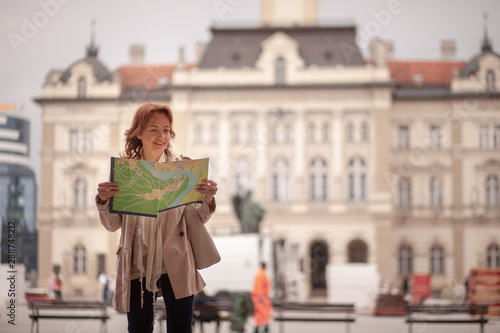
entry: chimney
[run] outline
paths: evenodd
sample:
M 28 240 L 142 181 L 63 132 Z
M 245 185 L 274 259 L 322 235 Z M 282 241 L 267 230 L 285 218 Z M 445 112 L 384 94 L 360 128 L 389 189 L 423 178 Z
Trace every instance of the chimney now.
M 392 59 L 394 50 L 392 41 L 384 41 L 377 38 L 370 42 L 370 47 L 369 45 L 370 53 L 370 57 L 371 59 L 377 67 L 382 67 L 386 66 L 387 60 Z
M 198 42 L 196 46 L 196 63 L 199 64 L 200 64 L 205 54 L 206 48 L 207 50 L 207 45 L 203 43 L 199 42 Z
M 140 45 L 136 44 L 137 45 L 131 45 L 129 51 L 129 60 L 130 64 L 135 65 L 139 65 L 144 63 L 144 55 L 145 51 L 144 49 L 144 45 Z
M 455 59 L 456 51 L 456 45 L 455 40 L 442 40 L 441 43 L 441 56 L 443 60 L 451 60 Z

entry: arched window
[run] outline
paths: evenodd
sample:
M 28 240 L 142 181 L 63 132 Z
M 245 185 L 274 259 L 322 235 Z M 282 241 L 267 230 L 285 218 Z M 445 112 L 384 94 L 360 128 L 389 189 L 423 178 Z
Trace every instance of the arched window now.
M 413 273 L 413 251 L 411 247 L 407 245 L 402 245 L 399 247 L 398 254 L 398 274 L 404 276 L 409 275 Z
M 286 76 L 286 68 L 285 59 L 281 57 L 280 57 L 276 59 L 275 68 L 275 76 L 276 84 L 279 85 L 283 85 L 285 84 Z
M 272 169 L 272 200 L 277 201 L 289 201 L 291 191 L 289 181 L 290 183 L 289 174 L 289 165 L 287 161 L 283 159 L 278 159 L 274 161 Z
M 358 239 L 354 240 L 352 240 L 348 245 L 348 262 L 351 263 L 367 263 L 368 261 L 368 248 L 367 244 L 363 241 Z
M 399 193 L 399 206 L 402 207 L 409 207 L 411 204 L 411 185 L 410 178 L 406 177 L 402 177 L 399 181 L 398 187 Z
M 348 169 L 348 201 L 365 201 L 367 197 L 367 186 L 366 182 L 367 178 L 367 170 L 366 165 L 363 159 L 359 158 L 354 158 L 349 162 Z
M 433 207 L 440 207 L 442 204 L 442 182 L 440 177 L 434 176 L 430 178 L 430 205 Z
M 77 207 L 86 207 L 87 203 L 86 201 L 87 193 L 87 186 L 86 182 L 83 178 L 79 178 L 75 181 L 74 186 L 74 206 Z
M 498 244 L 492 243 L 487 248 L 487 256 L 486 260 L 488 269 L 489 268 L 500 268 L 500 248 Z
M 310 245 L 310 266 L 312 290 L 314 294 L 326 294 L 326 267 L 329 261 L 329 251 L 328 246 L 325 242 L 321 241 L 316 241 Z
M 440 275 L 444 274 L 444 250 L 442 246 L 436 244 L 436 245 L 432 246 L 430 256 L 430 271 L 431 275 Z
M 486 183 L 486 205 L 491 206 L 499 206 L 500 204 L 500 196 L 499 181 L 498 176 L 494 174 L 490 174 L 487 178 Z
M 82 76 L 82 77 L 79 78 L 78 83 L 78 98 L 82 98 L 81 99 L 86 97 L 86 78 Z
M 245 192 L 253 189 L 253 181 L 252 162 L 248 160 L 240 160 L 235 163 L 234 170 L 234 177 L 235 193 L 241 190 Z
M 76 245 L 73 251 L 73 273 L 76 274 L 85 274 L 86 272 L 86 250 L 84 246 L 82 245 Z
M 328 192 L 328 180 L 327 173 L 328 175 L 327 163 L 322 159 L 316 159 L 312 160 L 310 167 L 310 199 L 313 201 L 322 201 L 327 200 Z
M 486 87 L 488 92 L 492 92 L 496 91 L 496 87 L 495 76 L 494 72 L 491 70 L 489 70 L 486 76 Z

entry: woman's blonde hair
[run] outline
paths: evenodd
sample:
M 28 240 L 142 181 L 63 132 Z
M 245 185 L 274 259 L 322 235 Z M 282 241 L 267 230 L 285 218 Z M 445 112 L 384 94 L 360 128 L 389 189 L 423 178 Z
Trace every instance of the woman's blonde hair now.
M 173 115 L 170 106 L 152 103 L 145 103 L 138 108 L 135 114 L 130 128 L 125 131 L 125 149 L 121 156 L 121 157 L 126 158 L 137 159 L 141 158 L 143 148 L 142 141 L 137 136 L 141 134 L 145 129 L 147 123 L 153 112 L 154 113 L 164 113 L 168 118 L 170 122 L 170 139 L 174 139 L 175 137 L 175 133 L 173 129 Z M 171 147 L 171 143 L 169 139 L 169 142 L 165 151 L 166 153 Z

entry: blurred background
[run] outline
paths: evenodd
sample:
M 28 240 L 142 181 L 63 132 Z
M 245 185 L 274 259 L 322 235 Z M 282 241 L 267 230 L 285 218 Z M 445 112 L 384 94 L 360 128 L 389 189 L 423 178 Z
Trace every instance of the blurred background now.
M 260 261 L 267 261 L 272 276 L 274 297 L 303 301 L 355 302 L 357 307 L 384 311 L 382 297 L 389 297 L 393 311 L 405 301 L 431 299 L 455 303 L 485 301 L 465 286 L 471 270 L 500 268 L 500 38 L 499 1 L 415 1 L 259 0 L 111 1 L 49 0 L 14 2 L 0 0 L 0 48 L 0 203 L 2 264 L 9 264 L 8 240 L 15 227 L 17 266 L 29 293 L 45 294 L 50 275 L 57 271 L 63 282 L 63 296 L 69 298 L 100 298 L 99 274 L 105 271 L 113 278 L 118 234 L 106 232 L 99 222 L 94 202 L 97 184 L 109 178 L 109 158 L 121 153 L 123 134 L 138 106 L 148 101 L 170 105 L 174 112 L 175 152 L 194 158 L 210 157 L 210 177 L 218 182 L 217 212 L 207 225 L 221 251 L 223 262 L 203 271 L 209 295 L 249 290 Z

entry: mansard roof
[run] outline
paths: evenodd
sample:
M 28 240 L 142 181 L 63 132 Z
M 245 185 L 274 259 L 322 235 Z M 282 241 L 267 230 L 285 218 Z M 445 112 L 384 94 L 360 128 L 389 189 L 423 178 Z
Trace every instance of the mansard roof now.
M 479 65 L 480 59 L 484 57 L 487 54 L 491 54 L 499 58 L 500 58 L 500 55 L 494 52 L 493 49 L 492 44 L 488 37 L 486 30 L 485 29 L 485 34 L 482 41 L 481 50 L 479 54 L 475 56 L 468 62 L 464 68 L 460 73 L 459 77 L 469 77 L 472 75 L 476 74 L 479 69 Z
M 365 65 L 365 61 L 362 56 L 355 41 L 356 26 L 334 27 L 308 26 L 282 27 L 273 27 L 265 26 L 258 28 L 211 28 L 213 37 L 207 46 L 205 53 L 199 64 L 199 68 L 237 67 L 254 67 L 261 52 L 261 43 L 277 32 L 282 32 L 298 42 L 300 55 L 304 59 L 306 66 L 315 65 L 319 66 L 334 65 L 354 66 Z
M 71 77 L 72 69 L 77 63 L 85 62 L 91 66 L 93 70 L 94 76 L 98 82 L 102 82 L 107 80 L 111 82 L 113 78 L 113 74 L 107 69 L 105 65 L 100 62 L 97 57 L 98 55 L 98 50 L 96 46 L 92 43 L 87 49 L 87 53 L 85 58 L 78 60 L 69 66 L 62 74 L 60 78 L 62 82 L 66 83 L 69 78 Z

